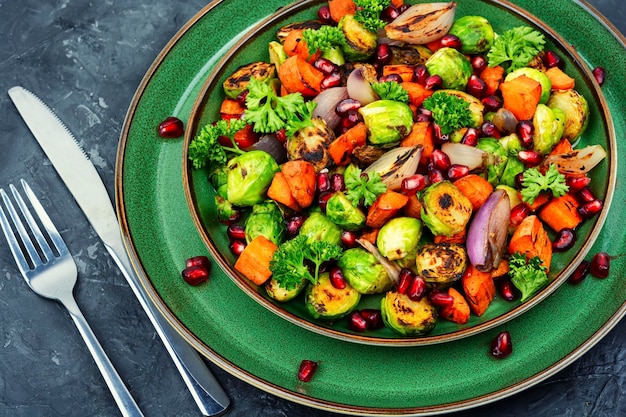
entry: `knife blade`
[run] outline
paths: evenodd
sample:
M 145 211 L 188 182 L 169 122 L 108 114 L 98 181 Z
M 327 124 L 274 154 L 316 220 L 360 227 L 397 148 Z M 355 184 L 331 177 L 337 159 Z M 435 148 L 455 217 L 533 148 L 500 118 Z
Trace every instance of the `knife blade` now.
M 8 93 L 19 113 L 75 199 L 124 276 L 159 335 L 200 410 L 206 416 L 214 416 L 222 413 L 228 408 L 230 401 L 227 395 L 198 353 L 164 318 L 150 299 L 141 289 L 141 282 L 125 249 L 117 217 L 110 198 L 102 180 L 91 161 L 73 135 L 50 108 L 38 97 L 23 87 L 16 86 L 9 89 Z

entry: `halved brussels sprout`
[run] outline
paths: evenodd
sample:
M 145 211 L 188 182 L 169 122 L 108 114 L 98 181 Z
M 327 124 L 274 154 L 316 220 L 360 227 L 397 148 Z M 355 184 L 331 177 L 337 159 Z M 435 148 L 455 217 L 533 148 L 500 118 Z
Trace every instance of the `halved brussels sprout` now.
M 512 187 L 516 187 L 516 179 L 517 175 L 521 173 L 525 170 L 525 165 L 516 156 L 512 155 L 508 157 L 508 158 L 505 166 L 499 181 L 500 184 L 506 185 Z
M 227 198 L 230 203 L 237 206 L 252 206 L 265 200 L 267 190 L 271 184 L 275 173 L 280 170 L 279 166 L 271 155 L 266 152 L 259 150 L 253 150 L 240 155 L 230 160 L 227 165 L 228 170 L 227 175 Z
M 290 300 L 294 298 L 299 295 L 306 286 L 309 281 L 304 279 L 297 285 L 293 289 L 288 289 L 281 287 L 279 283 L 275 279 L 271 278 L 265 283 L 264 287 L 266 292 L 269 297 L 279 302 L 285 302 Z
M 417 273 L 425 279 L 427 283 L 431 284 L 440 289 L 448 287 L 461 278 L 467 266 L 467 254 L 463 245 L 442 243 L 440 244 L 427 244 L 418 249 L 416 260 Z
M 381 301 L 381 312 L 384 324 L 397 333 L 404 336 L 417 336 L 424 335 L 430 332 L 434 329 L 438 315 L 437 309 L 428 301 L 427 297 L 423 297 L 420 301 L 412 301 L 406 294 L 402 294 L 395 291 L 389 291 Z
M 563 132 L 563 122 L 558 118 L 556 113 L 546 105 L 542 104 L 538 104 L 533 119 L 534 132 L 533 137 L 533 149 L 543 155 L 548 154 L 554 146 L 558 143 L 562 136 Z M 556 109 L 558 113 L 560 110 Z
M 276 68 L 273 64 L 264 62 L 255 62 L 240 67 L 224 81 L 223 86 L 226 97 L 234 99 L 248 87 L 249 80 L 253 77 L 262 82 L 271 80 L 276 77 Z
M 326 205 L 326 215 L 331 221 L 344 229 L 353 231 L 363 228 L 366 221 L 366 217 L 360 209 L 352 205 L 343 192 L 338 191 L 329 198 Z
M 307 287 L 305 298 L 306 307 L 309 313 L 316 319 L 336 319 L 344 316 L 350 313 L 358 304 L 362 295 L 348 284 L 345 288 L 339 289 L 333 286 L 330 280 L 328 273 L 324 273 L 319 276 L 317 284 L 312 284 Z
M 309 241 L 316 240 L 320 240 L 335 244 L 340 244 L 342 230 L 325 215 L 319 211 L 315 211 L 310 214 L 304 222 L 301 227 L 299 234 L 307 236 Z
M 493 44 L 495 37 L 494 31 L 489 21 L 485 18 L 481 16 L 463 16 L 456 20 L 451 27 L 448 33 L 457 36 L 461 41 L 461 52 L 465 54 L 477 54 L 485 52 L 489 50 Z
M 368 130 L 368 142 L 372 145 L 378 147 L 386 147 L 396 145 L 398 142 L 409 134 L 413 125 L 413 113 L 410 107 L 406 104 L 401 102 L 390 100 L 377 100 L 359 109 L 359 112 L 363 118 Z
M 332 159 L 328 151 L 329 144 L 335 139 L 334 132 L 327 125 L 324 119 L 315 117 L 311 119 L 314 126 L 308 126 L 297 131 L 293 137 L 288 139 L 286 148 L 289 160 L 301 159 L 310 162 L 315 166 L 316 173 L 332 164 Z
M 379 231 L 376 242 L 378 249 L 383 256 L 390 260 L 397 260 L 403 258 L 413 251 L 414 251 L 421 237 L 422 231 L 422 222 L 418 219 L 410 217 L 398 217 L 392 219 L 385 223 Z
M 344 33 L 346 40 L 343 50 L 345 58 L 349 61 L 365 61 L 374 54 L 377 46 L 377 34 L 369 31 L 359 22 L 355 18 L 353 14 L 347 14 L 339 21 L 338 26 Z
M 269 57 L 270 63 L 274 64 L 275 68 L 278 69 L 283 62 L 287 60 L 288 56 L 282 44 L 276 41 L 271 41 L 268 46 Z
M 261 235 L 279 246 L 285 239 L 286 233 L 286 229 L 282 213 L 277 205 L 274 201 L 267 201 L 262 203 L 254 205 L 250 214 L 246 219 L 244 226 L 246 240 L 248 243 L 258 236 Z
M 553 109 L 557 108 L 561 110 L 565 117 L 565 123 L 563 137 L 569 139 L 572 143 L 581 136 L 587 127 L 589 115 L 589 108 L 587 100 L 575 90 L 560 90 L 553 91 L 546 105 Z
M 534 68 L 528 67 L 524 67 L 516 70 L 510 73 L 505 77 L 505 81 L 509 81 L 522 75 L 524 75 L 540 83 L 542 90 L 541 97 L 539 103 L 544 104 L 547 102 L 550 97 L 552 84 L 550 80 L 544 72 Z
M 392 52 L 392 58 L 388 65 L 396 65 L 400 64 L 417 65 L 424 64 L 433 53 L 424 45 L 395 45 L 389 44 Z
M 425 65 L 431 75 L 438 75 L 443 79 L 442 87 L 446 89 L 461 90 L 465 90 L 469 79 L 473 72 L 472 66 L 469 60 L 464 54 L 453 48 L 446 47 L 438 50 L 428 59 Z
M 473 207 L 469 199 L 451 182 L 446 180 L 431 185 L 423 192 L 422 197 L 421 219 L 434 235 L 439 235 L 452 236 L 461 232 L 464 230 L 471 216 Z
M 339 260 L 337 264 L 341 270 L 347 282 L 361 294 L 367 294 L 382 293 L 392 288 L 393 282 L 383 266 L 378 262 L 374 255 L 362 248 L 352 248 L 345 251 Z
M 479 139 L 476 147 L 488 153 L 488 157 L 485 164 L 487 169 L 487 178 L 488 182 L 495 186 L 499 183 L 507 163 L 509 157 L 507 151 L 498 139 L 488 137 Z

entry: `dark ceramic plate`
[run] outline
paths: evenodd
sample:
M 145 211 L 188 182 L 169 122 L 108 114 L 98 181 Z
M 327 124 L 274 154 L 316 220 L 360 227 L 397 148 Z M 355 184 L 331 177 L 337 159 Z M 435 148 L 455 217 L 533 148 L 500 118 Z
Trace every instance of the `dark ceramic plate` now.
M 363 415 L 430 415 L 469 408 L 512 395 L 556 373 L 585 353 L 626 314 L 626 287 L 623 283 L 625 262 L 626 218 L 619 208 L 626 199 L 624 187 L 616 186 L 613 209 L 607 213 L 605 225 L 589 252 L 606 251 L 613 256 L 610 276 L 603 280 L 590 277 L 577 286 L 563 284 L 534 308 L 502 325 L 453 343 L 399 348 L 391 348 L 346 342 L 309 331 L 277 316 L 247 295 L 218 267 L 213 268 L 210 281 L 198 287 L 187 286 L 179 277 L 186 257 L 209 253 L 190 214 L 183 185 L 183 140 L 162 140 L 154 132 L 160 121 L 171 114 L 187 120 L 204 83 L 220 59 L 257 24 L 270 16 L 285 3 L 275 0 L 256 2 L 231 0 L 211 3 L 181 29 L 154 62 L 141 83 L 128 112 L 119 147 L 116 188 L 118 212 L 128 249 L 148 294 L 168 320 L 203 355 L 238 378 L 271 393 L 305 405 L 343 413 Z M 602 88 L 611 115 L 626 115 L 626 92 L 623 88 L 626 67 L 625 40 L 582 1 L 553 0 L 547 9 L 544 1 L 525 0 L 515 2 L 556 30 L 579 54 L 585 66 L 604 65 L 609 76 Z M 515 353 L 503 361 L 494 360 L 487 354 L 490 340 L 503 329 L 511 332 Z M 321 361 L 313 381 L 302 385 L 295 376 L 301 359 Z M 618 161 L 614 177 L 625 177 L 625 153 L 609 149 Z M 614 118 L 615 137 L 626 137 L 626 122 L 622 116 Z M 509 18 L 508 5 L 495 7 L 502 12 L 503 25 Z
M 554 254 L 550 275 L 552 283 L 526 303 L 512 302 L 497 297 L 481 317 L 472 315 L 468 323 L 463 325 L 440 319 L 432 333 L 418 337 L 402 337 L 387 328 L 361 333 L 349 329 L 347 317 L 330 322 L 313 319 L 306 310 L 302 295 L 286 303 L 277 302 L 268 297 L 263 287 L 259 287 L 232 269 L 235 259 L 229 248 L 229 243 L 224 226 L 217 222 L 213 190 L 208 179 L 208 170 L 193 170 L 185 152 L 189 143 L 205 125 L 219 119 L 219 107 L 224 98 L 222 82 L 241 65 L 258 61 L 267 61 L 267 45 L 275 36 L 278 29 L 286 24 L 315 18 L 320 1 L 304 1 L 283 9 L 251 30 L 228 51 L 209 76 L 189 119 L 183 151 L 183 179 L 192 216 L 214 259 L 243 291 L 269 310 L 295 324 L 324 335 L 354 342 L 394 346 L 424 345 L 460 339 L 495 327 L 529 310 L 551 294 L 565 281 L 588 252 L 604 223 L 614 188 L 616 160 L 614 131 L 606 101 L 588 68 L 576 51 L 550 27 L 522 9 L 507 3 L 484 1 L 464 1 L 457 4 L 456 18 L 466 15 L 480 15 L 489 19 L 497 33 L 522 24 L 533 25 L 544 33 L 549 41 L 545 49 L 557 51 L 566 61 L 565 70 L 576 79 L 576 88 L 591 104 L 590 121 L 579 146 L 601 144 L 607 151 L 607 158 L 591 172 L 594 193 L 606 202 L 604 209 L 597 217 L 582 224 L 576 231 L 577 241 L 574 247 L 566 252 Z M 358 308 L 380 308 L 381 294 L 362 297 Z

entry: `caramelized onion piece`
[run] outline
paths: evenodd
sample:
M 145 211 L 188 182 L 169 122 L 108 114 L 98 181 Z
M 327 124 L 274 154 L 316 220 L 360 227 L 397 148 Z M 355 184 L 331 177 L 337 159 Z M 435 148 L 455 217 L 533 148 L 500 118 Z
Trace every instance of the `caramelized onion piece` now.
M 552 164 L 555 164 L 559 172 L 563 174 L 581 174 L 589 172 L 592 169 L 606 157 L 606 152 L 601 145 L 593 145 L 578 149 L 562 154 L 547 155 L 541 165 L 548 167 Z
M 441 146 L 441 150 L 449 157 L 451 164 L 465 165 L 471 170 L 481 167 L 489 155 L 484 151 L 476 147 L 460 143 L 446 142 Z
M 440 3 L 433 3 L 415 4 L 409 8 L 397 18 L 385 27 L 386 34 L 389 39 L 401 41 L 412 44 L 425 44 L 440 38 L 447 34 L 454 21 L 456 6 L 456 2 Z
M 379 173 L 383 182 L 386 184 L 388 189 L 393 190 L 397 190 L 401 188 L 402 180 L 410 176 L 414 175 L 417 170 L 420 160 L 423 148 L 420 146 L 402 147 L 395 148 L 385 153 L 377 160 L 365 169 L 363 173 L 375 172 Z
M 318 117 L 324 119 L 327 125 L 331 130 L 335 130 L 339 125 L 342 119 L 337 114 L 335 110 L 337 106 L 340 102 L 348 97 L 348 93 L 346 87 L 334 87 L 322 91 L 319 95 L 317 95 L 313 101 L 317 103 L 317 105 L 312 114 L 312 117 Z
M 360 102 L 362 106 L 364 106 L 379 99 L 378 95 L 374 91 L 370 84 L 363 75 L 361 68 L 357 68 L 351 72 L 346 81 L 346 86 L 349 97 Z

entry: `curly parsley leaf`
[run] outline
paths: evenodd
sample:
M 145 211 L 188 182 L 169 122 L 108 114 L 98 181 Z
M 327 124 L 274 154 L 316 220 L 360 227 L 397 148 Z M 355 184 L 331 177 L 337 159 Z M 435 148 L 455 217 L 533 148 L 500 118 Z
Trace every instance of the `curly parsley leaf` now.
M 318 103 L 312 101 L 308 101 L 298 113 L 294 113 L 290 115 L 289 119 L 285 122 L 285 130 L 287 137 L 292 137 L 299 130 L 308 127 L 314 127 L 312 120 L 312 114 Z
M 312 54 L 318 51 L 324 52 L 343 45 L 347 42 L 343 31 L 339 28 L 335 26 L 324 25 L 317 29 L 305 29 L 302 34 L 303 39 L 306 44 L 309 51 Z
M 526 256 L 517 252 L 512 254 L 509 260 L 509 274 L 511 278 L 511 282 L 521 291 L 521 303 L 525 302 L 531 298 L 535 293 L 547 285 L 550 281 L 546 273 L 547 269 L 543 264 L 542 266 L 543 261 L 537 255 L 527 261 Z
M 543 174 L 536 168 L 530 168 L 524 171 L 521 190 L 522 200 L 527 203 L 532 204 L 542 191 L 550 191 L 554 197 L 559 197 L 565 194 L 569 189 L 565 181 L 565 176 L 558 171 L 556 165 L 551 164 L 545 174 Z
M 371 86 L 375 93 L 383 100 L 391 100 L 405 103 L 409 103 L 409 95 L 406 89 L 403 88 L 399 83 L 395 82 L 381 82 L 379 83 L 375 82 L 371 84 Z
M 215 123 L 204 126 L 200 132 L 189 145 L 188 156 L 192 163 L 195 169 L 203 168 L 208 163 L 215 163 L 219 165 L 225 165 L 228 159 L 227 152 L 244 153 L 238 147 L 233 138 L 236 132 L 244 128 L 246 124 L 245 120 L 237 119 L 231 119 L 231 121 L 221 120 Z M 220 136 L 227 136 L 231 141 L 233 147 L 224 147 L 219 142 Z
M 364 28 L 371 32 L 377 32 L 378 29 L 383 28 L 386 24 L 380 17 L 382 11 L 388 7 L 391 3 L 391 0 L 353 0 L 356 5 L 355 20 L 362 24 Z
M 455 95 L 444 92 L 437 92 L 423 101 L 423 107 L 431 111 L 434 122 L 441 128 L 441 133 L 445 135 L 463 127 L 470 126 L 473 122 L 469 102 Z
M 528 26 L 519 26 L 503 32 L 501 36 L 497 37 L 487 54 L 489 67 L 493 67 L 499 65 L 504 67 L 507 73 L 526 66 L 538 53 L 542 51 L 545 43 L 545 39 L 544 35 Z
M 363 175 L 361 169 L 351 164 L 350 169 L 346 169 L 345 173 L 346 197 L 354 207 L 361 205 L 371 206 L 379 195 L 383 193 L 387 190 L 386 184 L 382 182 L 381 175 L 377 172 L 373 172 Z

